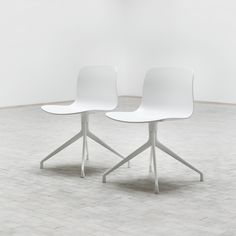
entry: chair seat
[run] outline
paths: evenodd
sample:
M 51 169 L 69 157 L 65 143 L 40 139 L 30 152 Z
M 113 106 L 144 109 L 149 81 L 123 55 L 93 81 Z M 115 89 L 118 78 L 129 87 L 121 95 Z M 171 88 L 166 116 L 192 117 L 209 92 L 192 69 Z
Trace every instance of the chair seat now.
M 161 121 L 171 119 L 182 119 L 187 118 L 192 114 L 188 114 L 190 113 L 186 111 L 179 112 L 181 111 L 170 111 L 162 110 L 142 109 L 138 109 L 138 110 L 131 112 L 110 112 L 106 113 L 107 116 L 112 119 L 123 122 L 138 123 L 145 123 L 155 121 Z
M 80 102 L 75 102 L 69 105 L 46 105 L 41 107 L 44 111 L 52 114 L 63 115 L 75 114 L 84 112 L 95 111 L 108 111 L 114 109 L 114 105 L 100 104 L 91 104 Z

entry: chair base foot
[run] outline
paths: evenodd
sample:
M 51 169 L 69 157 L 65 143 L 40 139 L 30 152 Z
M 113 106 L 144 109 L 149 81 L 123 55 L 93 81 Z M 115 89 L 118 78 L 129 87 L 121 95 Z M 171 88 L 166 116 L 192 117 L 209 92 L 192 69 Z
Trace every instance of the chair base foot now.
M 128 168 L 131 168 L 131 165 L 129 160 L 128 164 Z
M 152 167 L 149 167 L 149 173 L 152 173 Z
M 200 176 L 200 182 L 204 182 L 204 177 L 202 173 Z
M 103 176 L 102 181 L 104 183 L 106 183 L 106 178 L 107 177 Z
M 156 187 L 154 193 L 155 194 L 159 194 L 160 193 L 159 188 Z
M 43 169 L 44 167 L 44 163 L 42 162 L 40 162 L 40 169 Z

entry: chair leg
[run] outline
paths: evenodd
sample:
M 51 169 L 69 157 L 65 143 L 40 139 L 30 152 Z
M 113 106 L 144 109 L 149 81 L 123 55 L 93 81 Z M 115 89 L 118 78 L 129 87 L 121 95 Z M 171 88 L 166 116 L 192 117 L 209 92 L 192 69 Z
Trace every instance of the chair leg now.
M 85 160 L 89 160 L 88 140 L 86 139 L 89 137 L 93 140 L 106 148 L 123 159 L 124 159 L 124 157 L 105 143 L 91 132 L 89 130 L 89 125 L 88 114 L 84 113 L 82 113 L 81 116 L 81 131 L 73 137 L 51 153 L 45 158 L 40 162 L 40 168 L 43 169 L 44 165 L 43 165 L 45 161 L 46 161 L 56 154 L 64 149 L 82 137 L 83 137 L 83 144 L 82 157 L 81 172 L 81 176 L 82 178 L 85 177 Z
M 204 180 L 203 173 L 183 159 L 168 148 L 162 144 L 158 141 L 156 142 L 156 146 L 164 152 L 168 154 L 173 157 L 173 158 L 177 160 L 191 169 L 200 174 L 200 181 L 203 181 Z
M 81 133 L 83 132 L 80 132 L 66 142 L 59 147 L 51 153 L 40 162 L 40 169 L 43 169 L 44 165 L 43 165 L 45 161 L 46 161 L 52 157 L 56 154 L 64 149 L 76 141 L 80 138 L 81 138 L 83 134 Z
M 152 147 L 150 151 L 150 155 L 149 168 L 149 173 L 152 173 L 152 164 L 153 158 L 153 154 Z
M 86 129 L 86 133 L 88 133 L 89 127 L 89 115 L 87 115 L 84 117 L 84 121 L 85 125 L 84 125 Z M 86 135 L 86 158 L 87 162 L 89 159 L 89 155 L 88 144 L 88 140 Z
M 81 126 L 83 138 L 82 156 L 81 171 L 81 178 L 84 178 L 85 176 L 85 168 L 86 154 L 88 158 L 88 145 L 87 141 L 88 129 L 88 115 L 85 113 L 81 115 Z
M 90 139 L 91 137 L 91 139 L 104 147 L 109 150 L 123 159 L 125 158 L 119 153 L 112 148 L 103 141 L 93 134 L 92 132 L 88 131 L 88 134 L 87 134 Z
M 82 157 L 81 172 L 81 178 L 84 178 L 85 177 L 85 173 L 84 169 L 85 165 L 85 157 L 86 153 L 87 139 L 86 132 L 84 129 L 83 136 L 83 142 Z
M 113 167 L 104 173 L 103 178 L 103 183 L 106 183 L 106 176 L 112 172 L 117 169 L 124 164 L 129 161 L 136 156 L 151 146 L 150 141 L 147 142 L 132 153 L 128 156 Z
M 88 142 L 86 137 L 86 160 L 89 160 L 89 155 L 88 146 Z
M 156 155 L 156 149 L 155 151 L 156 145 L 156 138 L 157 128 L 157 124 L 153 122 L 152 122 L 150 123 L 149 124 L 149 138 L 151 141 L 151 159 L 149 160 L 153 160 L 154 173 L 155 177 L 155 184 L 154 193 L 157 194 L 159 193 L 158 175 L 157 172 Z
M 150 142 L 152 142 L 153 136 L 153 132 L 156 132 L 157 128 L 157 124 L 150 123 L 148 124 L 149 134 L 149 138 Z M 149 168 L 149 173 L 153 172 L 152 171 L 153 154 L 153 151 L 151 147 L 150 153 Z
M 159 193 L 159 189 L 158 178 L 157 170 L 156 159 L 156 154 L 155 145 L 156 144 L 152 145 L 151 150 L 152 148 L 152 155 L 153 163 L 155 178 L 155 188 L 154 193 L 157 194 Z

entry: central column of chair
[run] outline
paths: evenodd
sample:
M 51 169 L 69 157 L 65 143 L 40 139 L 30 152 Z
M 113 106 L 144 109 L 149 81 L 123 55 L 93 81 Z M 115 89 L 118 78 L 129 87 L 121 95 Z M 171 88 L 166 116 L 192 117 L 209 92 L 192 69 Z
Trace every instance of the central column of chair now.
M 88 145 L 87 141 L 88 129 L 88 114 L 84 113 L 82 113 L 81 116 L 81 128 L 83 140 L 82 158 L 81 171 L 81 177 L 84 178 L 85 176 L 84 168 L 85 166 L 85 160 L 86 150 L 87 152 L 87 161 L 88 159 Z
M 104 147 L 118 156 L 123 159 L 125 158 L 119 153 L 112 148 L 99 138 L 89 130 L 89 114 L 85 112 L 81 114 L 81 129 L 83 140 L 82 156 L 81 173 L 81 177 L 83 178 L 85 177 L 85 173 L 84 171 L 86 158 L 85 157 L 87 151 L 87 160 L 89 159 L 88 150 L 88 144 L 87 139 L 88 137 L 97 143 Z M 129 161 L 128 163 L 128 167 L 130 167 Z
M 154 191 L 155 193 L 159 193 L 159 189 L 158 178 L 157 172 L 156 155 L 156 149 L 157 133 L 157 122 L 151 122 L 147 125 L 149 125 L 149 140 L 151 148 L 151 155 L 150 166 L 152 163 L 152 159 L 153 161 L 154 170 L 155 180 L 155 187 Z

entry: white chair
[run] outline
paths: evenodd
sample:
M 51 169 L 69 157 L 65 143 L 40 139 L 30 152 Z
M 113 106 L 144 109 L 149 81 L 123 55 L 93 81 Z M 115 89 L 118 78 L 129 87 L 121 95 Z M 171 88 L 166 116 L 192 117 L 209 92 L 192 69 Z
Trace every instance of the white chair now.
M 123 159 L 123 156 L 114 150 L 104 142 L 92 133 L 89 129 L 89 122 L 88 118 L 90 113 L 96 111 L 108 111 L 112 110 L 116 108 L 118 102 L 117 89 L 117 76 L 116 72 L 114 68 L 110 66 L 88 66 L 81 69 L 79 75 L 77 85 L 77 95 L 76 99 L 72 104 L 68 105 L 48 105 L 42 106 L 43 110 L 49 113 L 60 115 L 81 114 L 81 131 L 50 154 L 40 162 L 40 168 L 42 169 L 44 166 L 44 162 L 68 146 L 76 141 L 80 138 L 83 138 L 82 164 L 81 167 L 81 177 L 85 177 L 84 167 L 85 165 L 85 156 L 87 152 L 87 160 L 88 158 L 88 151 L 87 136 Z
M 194 76 L 192 71 L 184 68 L 164 67 L 159 67 L 149 70 L 144 81 L 143 96 L 141 104 L 137 110 L 132 112 L 110 112 L 105 114 L 112 119 L 123 122 L 138 123 L 148 123 L 149 127 L 149 137 L 147 142 L 116 165 L 103 174 L 103 181 L 105 184 L 107 175 L 148 148 L 151 147 L 150 163 L 153 160 L 154 171 L 155 175 L 155 193 L 159 193 L 156 159 L 156 154 L 155 147 L 157 147 L 174 158 L 190 168 L 200 174 L 200 180 L 203 181 L 203 174 L 198 170 L 161 143 L 157 138 L 157 123 L 169 120 L 189 118 L 193 112 L 193 78 Z

